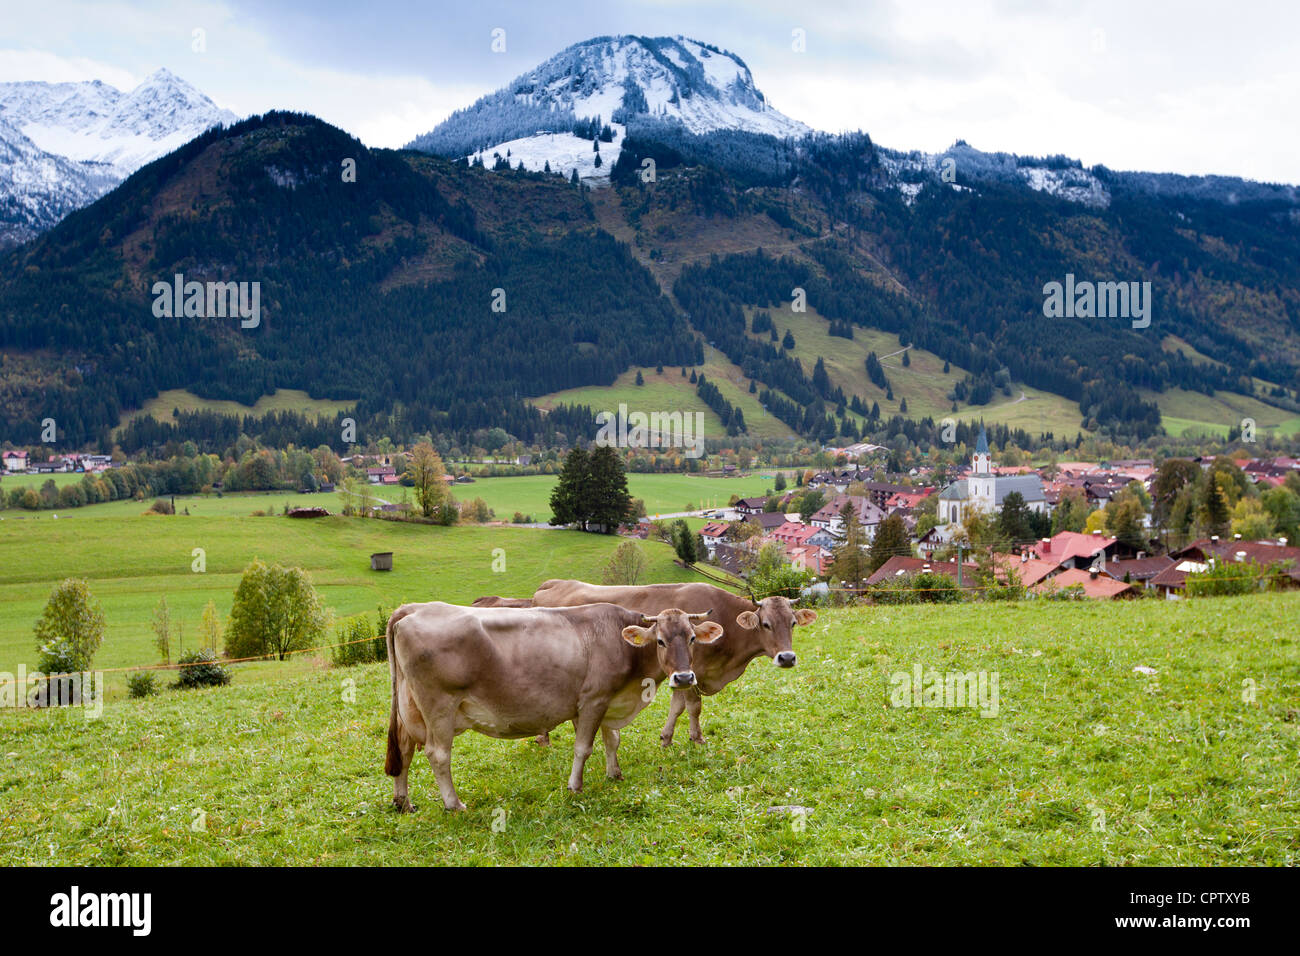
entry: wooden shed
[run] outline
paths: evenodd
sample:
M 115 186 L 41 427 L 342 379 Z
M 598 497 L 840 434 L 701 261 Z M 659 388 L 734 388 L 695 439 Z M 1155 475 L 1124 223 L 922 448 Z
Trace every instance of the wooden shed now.
M 372 570 L 381 571 L 391 571 L 393 566 L 393 552 L 380 552 L 378 553 L 372 553 L 370 557 L 370 566 Z

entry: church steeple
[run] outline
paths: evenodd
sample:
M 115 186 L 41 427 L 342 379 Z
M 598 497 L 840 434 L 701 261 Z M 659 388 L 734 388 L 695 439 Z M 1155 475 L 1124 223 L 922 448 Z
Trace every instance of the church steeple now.
M 989 456 L 989 449 L 985 427 L 982 424 L 978 437 L 975 451 L 977 455 Z
M 991 471 L 990 453 L 985 428 L 981 426 L 974 454 L 972 460 L 972 473 L 978 475 L 989 475 Z

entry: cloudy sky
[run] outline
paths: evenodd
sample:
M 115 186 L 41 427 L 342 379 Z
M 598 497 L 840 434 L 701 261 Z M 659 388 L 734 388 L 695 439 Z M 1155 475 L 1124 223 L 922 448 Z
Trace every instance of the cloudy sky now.
M 821 130 L 863 129 L 884 146 L 935 151 L 961 137 L 978 148 L 1033 154 L 1062 153 L 1113 168 L 1227 174 L 1300 184 L 1300 3 L 1258 0 L 1213 3 L 1154 0 L 964 0 L 944 3 L 913 0 L 746 0 L 742 3 L 704 0 L 554 0 L 547 2 L 352 0 L 42 0 L 34 3 L 0 0 L 0 80 L 103 80 L 126 90 L 158 67 L 167 67 L 240 115 L 278 107 L 311 112 L 353 133 L 369 145 L 397 146 L 574 42 L 604 34 L 684 34 L 740 54 L 774 107 Z M 506 52 L 490 51 L 492 29 L 505 29 Z M 806 51 L 794 52 L 790 38 L 797 28 L 806 34 Z M 202 30 L 205 50 L 195 51 L 195 30 Z

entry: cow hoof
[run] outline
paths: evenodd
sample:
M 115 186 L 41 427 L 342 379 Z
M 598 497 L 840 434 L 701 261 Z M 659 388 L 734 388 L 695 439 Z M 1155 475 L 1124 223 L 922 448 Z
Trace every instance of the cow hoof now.
M 607 774 L 608 779 L 618 781 L 620 781 L 624 779 L 621 771 L 610 774 Z
M 666 748 L 671 746 L 672 741 L 672 737 L 661 736 L 660 740 L 661 746 Z
M 462 801 L 458 800 L 453 804 L 445 804 L 445 809 L 450 812 L 457 812 L 467 810 L 466 806 Z
M 690 741 L 695 744 L 704 744 L 706 739 L 702 736 L 691 736 Z
M 536 744 L 540 746 L 549 746 L 551 742 L 549 734 L 541 734 L 534 738 Z
M 400 813 L 409 813 L 413 812 L 417 809 L 415 805 L 407 799 L 401 799 L 395 798 L 392 802 L 394 811 Z

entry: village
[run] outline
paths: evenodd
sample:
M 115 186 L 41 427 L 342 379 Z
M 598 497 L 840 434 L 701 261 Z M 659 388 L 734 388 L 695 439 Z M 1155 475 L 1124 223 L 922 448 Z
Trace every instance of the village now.
M 865 443 L 824 450 L 846 465 L 806 474 L 798 487 L 771 496 L 737 498 L 726 510 L 712 511 L 698 536 L 709 563 L 744 578 L 764 547 L 777 547 L 785 561 L 819 581 L 809 591 L 860 591 L 922 575 L 941 575 L 967 591 L 981 588 L 981 553 L 999 583 L 1016 585 L 1032 595 L 1061 595 L 1110 600 L 1146 595 L 1176 600 L 1186 595 L 1188 577 L 1227 563 L 1246 563 L 1274 571 L 1274 586 L 1300 586 L 1300 550 L 1283 534 L 1265 535 L 1288 523 L 1188 517 L 1183 529 L 1172 534 L 1151 501 L 1159 472 L 1152 459 L 1133 459 L 1096 463 L 1066 460 L 1051 467 L 999 466 L 993 461 L 982 429 L 969 463 L 944 485 L 926 483 L 933 470 L 916 468 L 895 482 L 881 481 L 872 457 L 888 449 Z M 1300 458 L 1276 457 L 1240 461 L 1240 475 L 1257 495 L 1284 488 L 1274 497 L 1288 506 L 1300 483 Z M 856 582 L 835 578 L 836 555 L 843 550 L 849 521 L 860 527 L 864 551 L 879 556 L 869 564 L 870 575 Z M 1224 466 L 1225 458 L 1167 459 L 1185 463 L 1184 476 Z M 1111 510 L 1125 497 L 1141 508 L 1130 508 L 1128 534 L 1107 528 L 1122 519 Z M 648 538 L 655 522 L 644 517 L 623 532 Z M 890 525 L 892 532 L 886 548 L 872 548 Z M 1260 513 L 1241 503 L 1234 503 L 1243 515 Z

